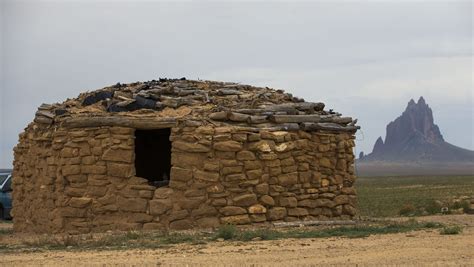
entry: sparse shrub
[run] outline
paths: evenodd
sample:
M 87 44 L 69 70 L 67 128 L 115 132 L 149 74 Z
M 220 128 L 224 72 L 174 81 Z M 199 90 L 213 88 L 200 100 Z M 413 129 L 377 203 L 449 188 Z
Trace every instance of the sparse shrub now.
M 404 216 L 412 216 L 416 213 L 416 209 L 414 205 L 412 204 L 406 203 L 408 204 L 403 205 L 401 209 L 399 211 L 399 215 Z
M 251 231 L 246 231 L 241 234 L 240 239 L 244 241 L 248 241 L 258 237 L 262 239 L 263 240 L 273 240 L 278 238 L 278 233 L 269 229 L 257 229 L 259 230 Z
M 440 231 L 440 234 L 445 235 L 454 235 L 458 234 L 462 232 L 462 228 L 459 226 L 445 226 L 447 227 L 443 227 Z
M 176 244 L 180 243 L 191 242 L 195 241 L 195 240 L 194 236 L 188 234 L 176 233 L 171 233 L 164 237 L 163 242 L 166 244 Z
M 437 214 L 442 212 L 442 206 L 443 206 L 441 202 L 439 201 L 431 200 L 426 204 L 425 209 L 428 214 Z
M 441 224 L 434 222 L 427 222 L 422 225 L 426 228 L 437 228 L 441 226 Z
M 237 230 L 235 226 L 233 225 L 223 225 L 221 226 L 220 226 L 216 234 L 216 239 L 218 238 L 222 238 L 225 240 L 227 240 L 235 238 L 237 235 Z
M 139 231 L 128 231 L 127 233 L 126 231 L 125 237 L 126 239 L 133 240 L 139 239 L 141 235 Z
M 451 211 L 452 210 L 464 209 L 462 210 L 466 213 L 468 211 L 470 204 L 467 200 L 462 200 L 464 201 L 455 201 L 450 207 Z

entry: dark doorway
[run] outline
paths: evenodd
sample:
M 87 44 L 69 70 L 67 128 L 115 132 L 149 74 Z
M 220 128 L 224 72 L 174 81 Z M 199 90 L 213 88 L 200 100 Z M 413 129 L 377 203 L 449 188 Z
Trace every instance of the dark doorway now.
M 147 178 L 150 184 L 159 187 L 168 185 L 169 183 L 171 163 L 171 152 L 170 131 L 169 127 L 164 129 L 148 130 L 135 130 L 135 161 L 136 175 L 139 177 Z

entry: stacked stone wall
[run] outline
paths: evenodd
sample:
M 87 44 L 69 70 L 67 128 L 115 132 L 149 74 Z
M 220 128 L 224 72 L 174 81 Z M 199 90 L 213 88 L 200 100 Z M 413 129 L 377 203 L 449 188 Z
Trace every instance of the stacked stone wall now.
M 356 198 L 354 189 L 353 148 L 354 144 L 353 135 L 348 133 L 308 132 L 301 131 L 247 132 L 236 127 L 189 126 L 181 125 L 172 129 L 170 139 L 172 143 L 170 186 L 158 188 L 150 185 L 146 179 L 135 176 L 134 157 L 134 129 L 118 127 L 95 127 L 79 129 L 41 128 L 30 125 L 20 137 L 19 145 L 15 149 L 13 189 L 13 213 L 15 230 L 23 232 L 56 232 L 85 233 L 93 231 L 142 229 L 186 229 L 194 227 L 215 227 L 221 224 L 243 224 L 301 220 L 350 219 L 355 215 Z

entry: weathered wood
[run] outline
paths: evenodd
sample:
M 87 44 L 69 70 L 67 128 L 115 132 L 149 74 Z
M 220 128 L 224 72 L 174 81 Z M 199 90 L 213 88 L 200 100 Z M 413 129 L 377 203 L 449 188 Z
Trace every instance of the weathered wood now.
M 243 130 L 251 132 L 272 131 L 295 131 L 300 130 L 299 124 L 295 123 L 289 123 L 277 125 L 271 125 L 264 123 L 263 124 L 250 126 L 240 125 L 236 127 L 236 129 Z
M 361 127 L 355 126 L 344 126 L 334 123 L 310 123 L 306 122 L 300 124 L 302 130 L 307 131 L 323 130 L 332 131 L 349 131 L 347 132 L 355 131 Z
M 322 111 L 324 108 L 324 103 L 323 103 L 302 102 L 298 103 L 286 103 L 267 106 L 269 105 L 263 105 L 259 107 L 261 108 L 273 111 L 282 111 L 301 110 L 305 111 L 307 110 Z
M 102 116 L 100 117 L 79 117 L 69 118 L 64 120 L 61 125 L 66 128 L 79 128 L 109 126 L 113 126 L 126 127 L 138 129 L 153 129 L 168 128 L 176 126 L 176 118 L 158 118 L 128 117 L 120 116 L 122 117 L 108 116 Z
M 355 225 L 356 223 L 355 221 L 351 220 L 335 220 L 321 221 L 315 220 L 313 221 L 304 221 L 284 222 L 276 222 L 272 224 L 276 227 L 295 227 L 306 226 L 325 225 Z
M 263 123 L 267 122 L 267 116 L 248 116 L 247 123 L 252 124 L 256 124 Z
M 311 122 L 320 122 L 321 120 L 321 116 L 319 115 L 269 115 L 269 120 L 276 123 L 292 123 Z
M 44 110 L 38 110 L 35 114 L 35 116 L 41 116 L 52 119 L 56 116 L 52 113 L 52 112 Z
M 217 91 L 217 95 L 223 96 L 226 95 L 238 95 L 242 94 L 242 92 L 238 90 L 228 89 L 221 89 Z
M 227 112 L 225 111 L 219 111 L 221 112 L 216 112 L 209 114 L 209 118 L 213 120 L 222 121 L 228 120 L 227 119 Z
M 239 122 L 247 122 L 249 115 L 240 113 L 232 112 L 228 112 L 227 114 L 227 118 L 232 121 Z
M 352 118 L 350 117 L 336 117 L 332 119 L 332 122 L 340 124 L 347 124 L 352 122 Z
M 39 116 L 34 118 L 34 122 L 42 124 L 51 124 L 53 123 L 53 119 L 41 116 Z

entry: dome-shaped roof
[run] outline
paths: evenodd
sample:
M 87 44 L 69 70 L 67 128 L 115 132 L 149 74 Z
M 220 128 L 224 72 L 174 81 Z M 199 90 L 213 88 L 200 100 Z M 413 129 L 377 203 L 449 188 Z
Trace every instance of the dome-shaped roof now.
M 81 93 L 76 99 L 69 99 L 62 103 L 50 105 L 43 104 L 36 114 L 35 122 L 44 125 L 59 123 L 74 127 L 112 125 L 120 118 L 137 118 L 174 123 L 178 121 L 204 121 L 215 124 L 232 124 L 238 126 L 250 126 L 255 128 L 298 130 L 315 130 L 319 129 L 339 131 L 354 131 L 358 129 L 351 117 L 341 117 L 341 114 L 331 111 L 324 111 L 324 104 L 307 102 L 281 90 L 225 82 L 188 80 L 182 79 L 163 79 L 125 84 L 118 83 L 92 92 Z

